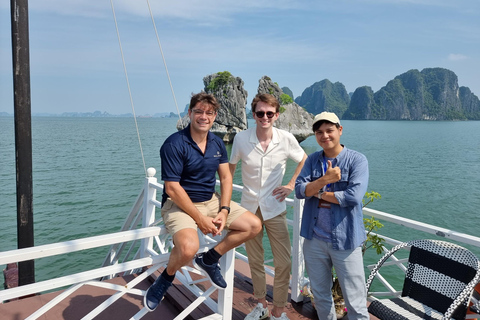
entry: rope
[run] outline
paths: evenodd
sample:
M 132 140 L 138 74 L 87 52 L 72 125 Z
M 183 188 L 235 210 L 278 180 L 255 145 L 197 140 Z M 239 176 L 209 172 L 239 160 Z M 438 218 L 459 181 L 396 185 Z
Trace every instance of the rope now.
M 113 3 L 113 0 L 110 0 L 112 10 L 115 24 L 116 31 L 121 53 L 122 61 L 128 89 L 131 105 L 135 123 L 137 134 L 139 144 L 142 158 L 145 175 L 146 177 L 147 173 L 145 161 L 142 145 L 138 128 L 138 125 L 133 101 L 128 75 L 126 67 L 124 55 L 120 38 L 120 36 L 117 22 Z
M 172 84 L 169 74 L 166 62 L 162 48 L 159 37 L 155 22 L 152 11 L 150 5 L 149 0 L 146 0 L 149 10 L 157 40 L 158 45 L 161 53 L 167 76 L 170 86 L 177 112 L 180 122 L 181 120 L 180 112 L 179 110 L 176 98 Z

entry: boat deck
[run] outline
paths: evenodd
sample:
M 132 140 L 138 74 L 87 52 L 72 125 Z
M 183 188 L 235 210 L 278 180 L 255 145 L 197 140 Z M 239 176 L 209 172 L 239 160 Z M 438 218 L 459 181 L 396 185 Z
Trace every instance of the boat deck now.
M 85 285 L 38 319 L 44 320 L 63 319 L 73 320 L 80 319 L 111 296 L 114 292 L 108 289 L 90 286 Z M 235 263 L 234 292 L 234 301 L 232 313 L 232 320 L 242 320 L 256 304 L 252 294 L 253 290 L 248 265 L 244 262 L 237 259 Z M 193 294 L 179 282 L 175 281 L 173 286 L 169 289 L 164 300 L 156 310 L 145 315 L 142 319 L 149 320 L 157 319 L 167 320 L 174 319 L 194 298 Z M 11 320 L 24 319 L 61 293 L 62 292 L 54 292 L 0 304 L 0 312 L 2 319 Z M 143 300 L 141 296 L 126 294 L 94 319 L 100 320 L 121 319 L 129 319 L 143 308 Z M 305 297 L 303 303 L 290 302 L 285 310 L 290 320 L 311 319 L 318 319 L 317 315 L 308 298 Z M 186 319 L 200 319 L 213 313 L 206 305 L 202 304 Z M 267 300 L 272 301 L 272 289 L 273 279 L 267 275 L 267 289 L 268 293 Z M 109 281 L 119 284 L 124 284 L 131 280 L 133 276 L 115 278 Z M 148 279 L 136 285 L 137 289 L 146 290 L 154 279 Z M 196 285 L 206 289 L 210 286 L 208 282 L 204 282 Z M 210 297 L 216 301 L 217 296 L 215 291 Z

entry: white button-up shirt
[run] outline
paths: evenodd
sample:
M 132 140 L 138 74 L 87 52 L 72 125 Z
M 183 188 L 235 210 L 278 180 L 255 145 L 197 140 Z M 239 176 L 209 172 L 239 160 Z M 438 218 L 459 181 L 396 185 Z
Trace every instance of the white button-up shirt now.
M 244 208 L 255 213 L 259 205 L 264 220 L 270 219 L 280 214 L 286 210 L 286 205 L 285 201 L 280 202 L 272 194 L 275 188 L 281 186 L 285 172 L 287 160 L 289 158 L 298 163 L 303 159 L 305 153 L 293 135 L 286 131 L 275 128 L 273 128 L 273 135 L 266 151 L 264 151 L 256 135 L 256 128 L 251 128 L 237 134 L 234 139 L 229 163 L 236 164 L 241 160 L 243 189 L 241 203 Z

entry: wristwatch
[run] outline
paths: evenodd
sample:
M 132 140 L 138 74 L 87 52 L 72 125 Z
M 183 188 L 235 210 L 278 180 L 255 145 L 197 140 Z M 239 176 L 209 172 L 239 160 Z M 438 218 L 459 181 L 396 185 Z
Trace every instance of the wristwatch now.
M 230 212 L 230 207 L 226 206 L 221 206 L 220 211 L 224 209 L 227 210 L 227 214 L 231 213 Z
M 324 190 L 322 189 L 321 188 L 318 192 L 317 196 L 320 200 L 321 198 L 322 193 L 323 195 Z

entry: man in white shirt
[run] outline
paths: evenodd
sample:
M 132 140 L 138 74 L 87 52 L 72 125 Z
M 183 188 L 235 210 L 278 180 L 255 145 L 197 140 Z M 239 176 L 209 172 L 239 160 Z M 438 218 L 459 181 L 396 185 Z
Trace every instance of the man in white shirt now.
M 238 161 L 242 160 L 242 180 L 244 188 L 240 205 L 258 216 L 266 230 L 271 246 L 273 256 L 275 272 L 273 298 L 272 320 L 289 320 L 283 310 L 287 303 L 291 263 L 291 251 L 290 240 L 286 218 L 286 205 L 284 200 L 293 190 L 295 186 L 295 181 L 302 168 L 307 156 L 292 133 L 272 127 L 278 118 L 280 106 L 278 100 L 270 94 L 257 94 L 252 103 L 252 112 L 257 127 L 248 129 L 235 135 L 230 160 L 230 169 L 233 178 Z M 245 242 L 253 282 L 254 296 L 258 301 L 257 306 L 247 316 L 244 320 L 255 320 L 268 318 L 269 314 L 266 298 L 266 282 L 264 266 L 263 230 L 254 238 Z M 282 187 L 282 183 L 288 158 L 298 163 L 295 171 L 288 184 Z

